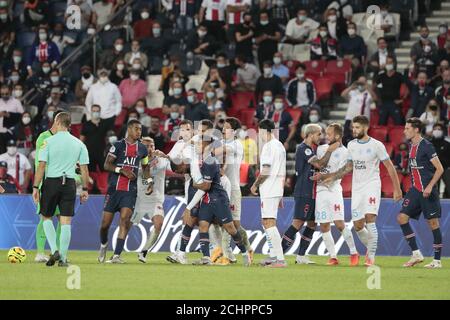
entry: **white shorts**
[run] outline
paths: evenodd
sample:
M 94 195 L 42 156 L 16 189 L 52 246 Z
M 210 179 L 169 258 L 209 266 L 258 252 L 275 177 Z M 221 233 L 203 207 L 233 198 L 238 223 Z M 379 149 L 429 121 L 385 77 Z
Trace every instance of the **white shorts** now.
M 146 216 L 151 220 L 153 217 L 158 215 L 164 217 L 164 213 L 163 204 L 159 202 L 153 202 L 149 203 L 145 203 L 145 205 L 136 206 L 136 208 L 131 219 L 131 222 L 136 225 L 140 223 L 142 219 Z
M 371 214 L 378 215 L 379 208 L 381 199 L 381 184 L 375 184 L 373 185 L 369 185 L 362 189 L 356 190 L 352 190 L 351 208 L 352 216 L 352 221 L 357 221 L 365 218 L 365 214 Z
M 322 190 L 317 192 L 316 196 L 315 215 L 315 223 L 330 223 L 334 221 L 344 221 L 344 202 L 342 192 L 334 192 L 327 190 Z
M 232 215 L 233 220 L 240 221 L 241 213 L 241 202 L 242 198 L 241 191 L 239 190 L 232 190 L 231 193 L 230 204 L 230 208 Z
M 282 197 L 275 197 L 271 198 L 261 198 L 261 215 L 262 219 L 267 219 L 269 218 L 273 219 L 277 219 L 278 209 L 283 206 L 282 205 Z

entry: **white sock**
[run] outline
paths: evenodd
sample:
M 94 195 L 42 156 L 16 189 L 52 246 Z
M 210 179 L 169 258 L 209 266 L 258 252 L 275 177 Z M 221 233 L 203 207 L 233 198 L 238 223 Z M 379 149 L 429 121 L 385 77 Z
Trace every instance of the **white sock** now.
M 108 246 L 108 243 L 104 244 L 101 244 L 101 248 L 104 248 Z
M 233 253 L 232 252 L 230 245 L 231 239 L 231 235 L 227 232 L 224 229 L 224 232 L 222 232 L 222 236 L 221 241 L 223 253 L 225 257 L 233 261 L 236 260 L 236 259 Z
M 276 259 L 280 261 L 284 261 L 284 256 L 281 243 L 281 237 L 277 228 L 278 227 L 271 227 L 267 229 L 266 230 L 266 235 L 268 238 L 268 243 L 270 238 L 269 249 L 271 244 L 272 248 L 273 253 L 270 254 L 271 257 L 276 257 Z
M 322 234 L 322 238 L 329 253 L 331 258 L 336 258 L 336 253 L 334 240 L 330 231 L 326 232 L 323 232 Z
M 374 259 L 376 254 L 378 239 L 378 233 L 377 228 L 375 223 L 367 223 L 366 225 L 368 232 L 368 256 L 370 259 Z
M 144 251 L 148 251 L 156 242 L 160 233 L 160 231 L 157 232 L 154 228 L 148 235 L 146 244 L 145 244 L 143 249 Z
M 268 252 L 270 258 L 275 260 L 276 258 L 276 256 L 273 247 L 273 242 L 271 234 L 268 233 L 267 229 L 265 229 L 266 243 L 267 241 L 269 251 Z
M 368 231 L 365 227 L 358 231 L 357 232 L 359 238 L 364 245 L 364 246 L 368 247 Z
M 221 247 L 222 235 L 222 231 L 220 226 L 215 224 L 211 224 L 209 229 L 210 245 L 213 249 L 217 247 Z
M 351 256 L 352 255 L 357 253 L 353 236 L 352 232 L 346 227 L 344 227 L 344 228 L 341 232 L 342 236 L 343 236 L 346 243 L 350 251 Z

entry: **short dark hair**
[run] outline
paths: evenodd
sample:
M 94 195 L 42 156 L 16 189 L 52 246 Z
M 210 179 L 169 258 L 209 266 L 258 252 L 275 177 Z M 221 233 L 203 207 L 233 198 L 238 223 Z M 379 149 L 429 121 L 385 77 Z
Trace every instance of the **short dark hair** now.
M 128 120 L 127 127 L 127 128 L 131 128 L 133 125 L 137 124 L 141 125 L 141 122 L 139 120 L 133 119 L 129 121 Z
M 69 128 L 71 125 L 71 118 L 70 113 L 62 111 L 63 112 L 58 113 L 57 118 L 55 116 L 55 120 L 61 125 L 66 128 Z
M 96 107 L 100 109 L 101 111 L 101 106 L 97 104 L 93 104 L 91 107 L 91 111 L 92 109 L 92 108 Z
M 241 124 L 240 120 L 234 117 L 227 117 L 225 120 L 225 122 L 230 124 L 230 125 L 233 130 L 237 130 L 241 128 Z
M 329 127 L 333 128 L 335 134 L 341 136 L 339 137 L 343 137 L 343 128 L 341 124 L 337 123 L 333 123 L 329 125 Z
M 382 40 L 386 41 L 385 37 L 381 37 L 377 38 L 377 44 Z
M 275 129 L 275 125 L 273 121 L 269 119 L 264 119 L 259 122 L 258 126 L 260 129 L 264 129 L 270 132 Z
M 207 119 L 204 119 L 200 121 L 199 125 L 204 126 L 208 127 L 206 128 L 209 129 L 213 129 L 214 125 L 212 121 Z
M 183 119 L 179 124 L 180 128 L 182 125 L 186 125 L 186 124 L 190 125 L 191 128 L 193 128 L 193 124 L 191 120 L 185 119 Z
M 357 115 L 359 116 L 354 117 L 352 121 L 354 123 L 358 123 L 364 126 L 369 126 L 369 120 L 366 116 L 362 115 Z
M 409 123 L 413 128 L 418 129 L 419 129 L 419 132 L 422 132 L 424 125 L 422 121 L 417 117 L 412 117 L 407 120 L 406 123 Z
M 306 70 L 307 68 L 305 64 L 301 63 L 299 65 L 298 63 L 297 69 L 301 68 L 302 70 Z
M 191 88 L 187 91 L 189 92 L 193 92 L 194 94 L 198 94 L 198 93 L 197 89 L 193 88 Z

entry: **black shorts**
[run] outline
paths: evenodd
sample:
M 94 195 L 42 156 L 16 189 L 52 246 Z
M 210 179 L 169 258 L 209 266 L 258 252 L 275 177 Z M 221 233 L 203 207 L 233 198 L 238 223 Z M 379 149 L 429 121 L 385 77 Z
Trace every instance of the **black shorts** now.
M 108 192 L 105 197 L 104 204 L 104 211 L 112 213 L 120 212 L 121 208 L 129 208 L 134 212 L 137 195 L 138 194 L 134 192 L 124 191 L 115 191 L 111 192 Z
M 436 186 L 428 198 L 423 198 L 423 193 L 412 187 L 407 194 L 406 194 L 402 205 L 401 212 L 409 216 L 410 218 L 418 220 L 422 212 L 426 219 L 441 218 L 441 208 L 439 196 Z
M 74 210 L 76 198 L 76 183 L 74 179 L 66 178 L 66 181 L 64 185 L 62 183 L 62 178 L 46 178 L 43 183 L 41 189 L 40 210 L 40 214 L 46 217 L 52 217 L 54 214 L 57 207 L 59 207 L 60 212 L 60 216 L 74 216 Z
M 295 202 L 294 215 L 294 219 L 296 219 L 304 221 L 315 221 L 315 199 L 310 198 L 306 197 L 294 197 Z
M 234 221 L 233 220 L 228 199 L 217 198 L 215 199 L 210 199 L 208 203 L 201 202 L 198 213 L 198 217 L 199 221 L 206 221 L 212 224 L 215 220 L 218 224 L 223 225 Z

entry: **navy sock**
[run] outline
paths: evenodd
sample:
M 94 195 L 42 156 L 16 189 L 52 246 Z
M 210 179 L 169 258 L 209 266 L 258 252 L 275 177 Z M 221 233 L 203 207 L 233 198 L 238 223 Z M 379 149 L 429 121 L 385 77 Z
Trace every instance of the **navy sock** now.
M 186 250 L 186 248 L 190 240 L 190 238 L 193 228 L 190 226 L 186 224 L 183 228 L 181 237 L 180 250 L 180 251 L 185 252 Z
M 243 245 L 243 240 L 241 234 L 238 232 L 236 232 L 236 234 L 232 236 L 233 241 L 234 241 L 236 246 L 240 249 L 242 253 L 245 253 L 247 251 L 244 244 Z
M 303 256 L 304 256 L 311 242 L 313 234 L 314 234 L 315 230 L 308 227 L 305 227 L 305 229 L 302 234 L 301 236 L 301 240 L 300 245 L 298 252 L 298 255 Z
M 106 243 L 107 245 L 108 239 L 108 230 L 109 232 L 108 228 L 100 228 L 100 238 L 101 244 L 105 245 Z
M 210 256 L 209 239 L 209 233 L 207 232 L 203 233 L 199 233 L 199 239 L 202 255 L 208 257 Z
M 400 226 L 404 235 L 405 239 L 409 245 L 412 251 L 418 250 L 418 246 L 417 246 L 415 233 L 413 231 L 409 223 L 407 223 Z
M 114 253 L 114 255 L 120 255 L 122 253 L 125 241 L 126 240 L 118 238 L 116 243 L 116 247 Z
M 296 234 L 299 230 L 298 230 L 293 226 L 291 225 L 286 231 L 282 239 L 282 246 L 283 252 L 285 252 L 291 247 L 295 240 Z
M 441 258 L 441 253 L 443 245 L 442 242 L 442 236 L 440 228 L 438 228 L 432 231 L 434 240 L 433 244 L 434 254 L 434 259 L 436 260 L 440 260 Z

